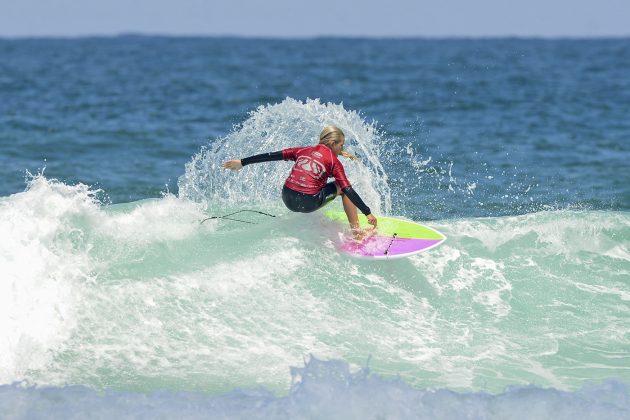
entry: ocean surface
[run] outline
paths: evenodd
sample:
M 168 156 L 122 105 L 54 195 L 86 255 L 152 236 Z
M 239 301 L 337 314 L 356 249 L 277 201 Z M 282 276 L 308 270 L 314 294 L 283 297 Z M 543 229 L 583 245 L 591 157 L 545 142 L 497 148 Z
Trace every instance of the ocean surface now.
M 630 39 L 564 40 L 524 39 L 327 39 L 293 40 L 122 36 L 110 38 L 48 39 L 0 39 L 0 418 L 358 418 L 608 418 L 630 418 Z M 346 132 L 346 148 L 360 158 L 343 162 L 352 185 L 375 213 L 420 221 L 443 232 L 449 239 L 437 249 L 401 260 L 370 262 L 341 254 L 334 248 L 344 234 L 318 214 L 292 214 L 285 209 L 278 194 L 291 165 L 287 161 L 250 165 L 238 173 L 221 170 L 222 160 L 316 143 L 319 130 L 332 123 Z M 239 212 L 238 221 L 206 218 L 251 209 L 274 215 Z

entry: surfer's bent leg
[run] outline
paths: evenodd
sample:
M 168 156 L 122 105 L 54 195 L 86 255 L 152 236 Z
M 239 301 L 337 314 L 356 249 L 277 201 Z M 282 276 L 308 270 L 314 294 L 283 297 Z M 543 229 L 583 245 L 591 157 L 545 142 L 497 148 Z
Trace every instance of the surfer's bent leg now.
M 352 202 L 347 195 L 343 194 L 342 199 L 343 207 L 351 227 L 354 230 L 359 229 L 358 213 L 357 208 Z
M 284 186 L 282 192 L 282 199 L 286 207 L 290 210 L 294 212 L 310 213 L 318 209 L 321 205 L 322 198 L 321 197 L 321 192 L 313 195 L 296 191 Z
M 344 209 L 352 230 L 356 232 L 359 228 L 358 215 L 357 207 L 355 206 L 349 198 L 342 190 L 339 184 L 335 181 L 334 183 L 337 191 L 337 195 L 340 195 L 342 198 L 342 202 Z
M 350 185 L 341 190 L 343 206 L 350 225 L 356 236 L 360 230 L 358 218 L 358 210 L 360 209 L 363 214 L 368 215 L 372 212 Z
M 334 182 L 330 182 L 326 184 L 320 193 L 321 199 L 319 208 L 323 207 L 335 199 L 341 193 L 341 189 L 336 181 Z

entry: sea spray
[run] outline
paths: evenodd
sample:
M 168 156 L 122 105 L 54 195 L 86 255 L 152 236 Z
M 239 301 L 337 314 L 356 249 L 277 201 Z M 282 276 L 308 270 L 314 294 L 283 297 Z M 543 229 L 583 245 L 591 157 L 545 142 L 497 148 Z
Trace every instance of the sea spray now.
M 186 166 L 186 173 L 179 178 L 179 196 L 196 202 L 229 204 L 245 202 L 249 205 L 267 205 L 279 201 L 280 191 L 291 167 L 291 162 L 275 162 L 250 166 L 237 173 L 225 170 L 221 166 L 224 161 L 292 147 L 317 145 L 319 133 L 324 126 L 331 124 L 339 126 L 346 135 L 345 148 L 358 156 L 358 161 L 342 160 L 349 179 L 355 188 L 376 213 L 390 213 L 392 205 L 391 193 L 386 172 L 381 163 L 381 157 L 385 151 L 385 140 L 374 123 L 367 123 L 358 112 L 345 110 L 342 104 L 323 104 L 318 99 L 302 102 L 288 98 L 278 104 L 262 106 L 251 112 L 245 121 L 226 136 L 215 140 L 199 152 Z
M 280 190 L 290 170 L 291 162 L 276 162 L 252 165 L 236 173 L 222 169 L 224 160 L 235 159 L 291 147 L 313 145 L 317 143 L 319 133 L 325 125 L 334 124 L 340 127 L 346 135 L 345 148 L 358 156 L 358 161 L 342 160 L 349 180 L 375 214 L 405 216 L 414 219 L 433 219 L 461 213 L 464 207 L 468 213 L 483 215 L 502 215 L 506 204 L 513 212 L 524 213 L 542 210 L 544 206 L 530 196 L 530 191 L 538 186 L 534 177 L 522 172 L 507 188 L 497 188 L 496 181 L 509 176 L 505 169 L 495 168 L 480 159 L 474 171 L 462 174 L 453 156 L 430 156 L 423 144 L 413 144 L 389 134 L 374 121 L 369 122 L 358 112 L 345 109 L 343 104 L 323 103 L 318 99 L 309 99 L 303 102 L 292 98 L 287 98 L 280 103 L 261 106 L 250 112 L 243 123 L 235 126 L 229 134 L 212 140 L 186 164 L 186 172 L 178 179 L 179 197 L 212 206 L 217 203 L 223 206 L 246 202 L 250 206 L 262 206 L 270 210 L 286 211 L 280 202 Z M 483 191 L 481 200 L 478 191 Z

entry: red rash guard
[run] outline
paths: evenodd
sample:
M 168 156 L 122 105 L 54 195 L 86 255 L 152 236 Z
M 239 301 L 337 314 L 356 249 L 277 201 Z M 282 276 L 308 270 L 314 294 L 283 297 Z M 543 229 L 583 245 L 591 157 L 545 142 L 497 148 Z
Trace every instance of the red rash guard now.
M 335 154 L 327 146 L 319 144 L 315 146 L 291 148 L 280 151 L 265 153 L 240 159 L 242 166 L 255 163 L 284 160 L 292 160 L 296 162 L 290 174 L 285 183 L 285 188 L 298 193 L 313 196 L 323 191 L 329 177 L 334 177 L 342 191 L 361 212 L 367 216 L 372 213 L 370 209 L 352 188 L 346 176 L 342 165 Z M 296 209 L 289 208 L 294 211 L 302 211 Z
M 331 149 L 324 145 L 320 144 L 315 146 L 290 148 L 282 150 L 282 156 L 283 160 L 292 160 L 296 162 L 291 171 L 285 183 L 285 186 L 295 191 L 310 194 L 317 194 L 326 184 L 329 177 L 334 177 L 341 189 L 351 186 L 345 174 L 343 166 Z

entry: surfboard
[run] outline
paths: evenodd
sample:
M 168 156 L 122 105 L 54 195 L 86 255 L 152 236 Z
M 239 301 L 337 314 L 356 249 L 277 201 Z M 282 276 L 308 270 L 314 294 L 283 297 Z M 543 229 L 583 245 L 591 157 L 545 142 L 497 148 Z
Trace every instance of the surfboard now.
M 360 241 L 349 238 L 344 239 L 337 247 L 341 252 L 357 257 L 369 259 L 390 259 L 406 257 L 426 251 L 439 245 L 446 240 L 446 236 L 434 229 L 413 221 L 381 216 L 378 220 L 378 228 L 373 234 Z M 348 227 L 347 215 L 342 211 L 324 211 L 325 218 Z M 359 214 L 360 228 L 371 228 L 366 217 Z

